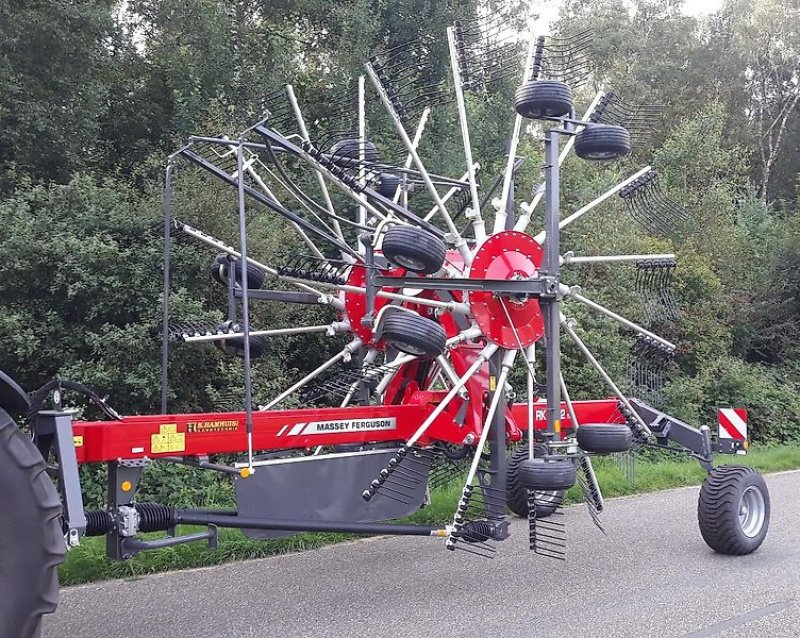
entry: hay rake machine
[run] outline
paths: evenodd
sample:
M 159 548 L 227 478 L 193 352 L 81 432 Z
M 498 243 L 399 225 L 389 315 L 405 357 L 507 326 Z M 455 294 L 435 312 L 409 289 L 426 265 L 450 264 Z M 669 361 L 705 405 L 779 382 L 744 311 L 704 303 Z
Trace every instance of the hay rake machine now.
M 562 251 L 561 231 L 615 195 L 628 201 L 633 218 L 652 234 L 664 234 L 687 215 L 658 188 L 656 172 L 646 166 L 569 215 L 560 214 L 559 169 L 570 152 L 585 160 L 615 160 L 631 151 L 629 123 L 637 134 L 656 111 L 615 102 L 614 94 L 599 92 L 581 118 L 575 115 L 573 88 L 583 82 L 591 35 L 531 39 L 522 65 L 502 18 L 456 22 L 446 35 L 452 66 L 446 73 L 429 64 L 430 41 L 413 43 L 371 55 L 347 108 L 333 108 L 327 120 L 308 119 L 291 85 L 264 98 L 268 116 L 236 137 L 195 137 L 170 157 L 166 171 L 164 239 L 165 249 L 162 415 L 122 416 L 82 385 L 55 379 L 30 398 L 8 376 L 0 374 L 0 452 L 2 584 L 0 636 L 29 636 L 56 601 L 55 565 L 85 536 L 106 536 L 109 558 L 123 560 L 147 550 L 200 541 L 216 546 L 218 527 L 238 528 L 257 538 L 307 531 L 440 537 L 444 548 L 491 557 L 510 532 L 508 510 L 528 518 L 529 548 L 544 556 L 564 559 L 567 544 L 562 504 L 566 490 L 578 485 L 593 520 L 601 528 L 602 496 L 592 465 L 593 456 L 652 446 L 693 455 L 709 473 L 700 495 L 699 520 L 702 537 L 717 553 L 748 554 L 761 545 L 769 523 L 769 498 L 764 480 L 750 468 L 712 465 L 714 452 L 744 452 L 747 442 L 729 438 L 713 441 L 709 426 L 695 428 L 622 391 L 583 340 L 568 308 L 577 303 L 625 329 L 634 337 L 632 364 L 632 386 L 657 394 L 659 373 L 676 348 L 651 327 L 676 316 L 675 302 L 664 290 L 675 263 L 675 255 L 579 255 Z M 169 343 L 176 340 L 188 344 L 211 343 L 244 361 L 244 411 L 172 415 L 168 408 Z M 466 95 L 515 74 L 521 75 L 505 168 L 489 189 L 480 188 L 471 143 Z M 228 319 L 220 325 L 170 315 L 170 247 L 177 234 L 218 252 L 211 264 L 211 278 L 228 291 Z M 236 247 L 172 216 L 174 165 L 185 160 L 232 187 L 237 197 L 240 239 Z M 230 511 L 176 508 L 135 499 L 142 472 L 152 463 L 179 463 L 233 477 L 238 507 Z M 260 405 L 253 396 L 251 360 L 268 352 L 269 340 L 312 332 L 346 340 L 339 353 Z M 585 263 L 635 264 L 646 328 L 561 282 L 562 271 Z M 466 170 L 459 178 L 431 173 L 419 147 L 432 112 L 454 108 L 460 128 Z M 248 207 L 254 201 L 294 228 L 304 252 L 274 265 L 248 252 Z M 331 321 L 322 325 L 261 329 L 250 323 L 250 304 L 264 301 L 328 307 Z M 514 201 L 517 149 L 529 119 L 542 125 L 543 179 L 527 202 Z M 595 371 L 610 396 L 594 400 L 571 400 L 561 369 L 561 338 L 565 335 Z M 461 480 L 463 488 L 451 521 L 435 526 L 392 522 L 423 507 L 433 486 Z M 108 466 L 107 507 L 92 512 L 84 509 L 78 467 L 87 462 Z M 376 144 L 367 138 L 367 85 L 390 122 L 395 137 Z M 63 403 L 63 392 L 82 392 L 106 412 L 107 421 L 77 422 Z M 13 423 L 12 413 L 30 414 L 32 441 Z M 281 409 L 283 402 L 295 398 L 336 406 Z M 525 379 L 524 401 L 510 383 L 515 366 Z M 544 227 L 529 232 L 540 203 Z M 202 531 L 179 535 L 181 524 L 202 525 Z M 237 455 L 238 462 L 223 463 L 216 455 Z M 544 384 L 535 377 L 543 362 Z M 58 495 L 48 477 L 57 477 Z

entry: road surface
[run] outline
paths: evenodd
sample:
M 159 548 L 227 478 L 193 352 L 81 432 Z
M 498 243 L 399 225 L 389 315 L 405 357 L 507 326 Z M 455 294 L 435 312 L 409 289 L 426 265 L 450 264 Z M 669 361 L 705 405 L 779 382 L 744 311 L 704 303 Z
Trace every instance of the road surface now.
M 751 557 L 727 557 L 714 554 L 701 540 L 696 524 L 697 487 L 607 501 L 604 516 L 606 537 L 592 525 L 583 505 L 567 508 L 568 557 L 564 562 L 538 557 L 527 549 L 526 522 L 515 520 L 511 539 L 501 544 L 494 561 L 444 549 L 441 538 L 379 538 L 332 546 L 316 551 L 201 569 L 63 589 L 59 611 L 45 622 L 44 638 L 262 638 L 396 638 L 596 638 L 795 638 L 800 636 L 800 471 L 768 476 L 772 502 L 772 522 L 765 544 Z

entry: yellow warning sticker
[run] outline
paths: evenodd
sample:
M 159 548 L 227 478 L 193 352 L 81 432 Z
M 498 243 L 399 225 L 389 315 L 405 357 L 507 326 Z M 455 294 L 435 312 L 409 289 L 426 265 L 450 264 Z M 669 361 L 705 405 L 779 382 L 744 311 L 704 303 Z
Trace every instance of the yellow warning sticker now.
M 84 437 L 82 436 L 73 436 L 73 443 L 74 447 L 82 447 L 84 444 Z
M 496 381 L 496 377 L 492 374 L 489 378 L 489 390 L 493 392 L 494 390 L 495 392 L 497 384 Z
M 151 435 L 151 454 L 182 452 L 186 450 L 185 439 L 185 433 L 181 433 L 177 432 L 177 424 L 162 424 L 159 429 L 159 433 Z
M 560 434 L 561 430 L 561 422 L 558 418 L 554 421 L 554 425 L 555 433 Z

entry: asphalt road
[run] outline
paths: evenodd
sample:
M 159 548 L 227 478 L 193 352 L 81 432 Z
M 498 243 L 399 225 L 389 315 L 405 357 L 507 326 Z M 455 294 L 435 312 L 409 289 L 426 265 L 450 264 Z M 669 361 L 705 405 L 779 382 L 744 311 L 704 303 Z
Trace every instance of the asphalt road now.
M 800 471 L 769 476 L 773 511 L 770 531 L 761 550 L 747 557 L 716 556 L 702 541 L 696 525 L 696 488 L 607 501 L 604 516 L 606 537 L 593 526 L 583 506 L 569 507 L 566 514 L 569 548 L 566 562 L 539 557 L 528 551 L 525 522 L 515 520 L 511 539 L 501 544 L 494 561 L 444 549 L 441 539 L 380 538 L 328 547 L 318 551 L 136 579 L 63 589 L 59 611 L 45 623 L 45 638 L 188 638 L 323 637 L 550 638 L 784 638 L 800 636 Z

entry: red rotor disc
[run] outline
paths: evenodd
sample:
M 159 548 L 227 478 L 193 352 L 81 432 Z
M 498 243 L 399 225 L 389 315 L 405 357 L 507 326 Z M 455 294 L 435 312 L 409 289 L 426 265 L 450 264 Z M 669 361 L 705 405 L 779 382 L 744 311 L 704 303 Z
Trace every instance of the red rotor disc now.
M 517 349 L 521 345 L 526 347 L 538 341 L 544 335 L 544 323 L 538 300 L 534 297 L 520 298 L 506 295 L 502 297 L 492 291 L 470 291 L 469 296 L 470 309 L 478 325 L 488 340 L 506 349 Z M 542 261 L 543 249 L 529 234 L 513 231 L 504 231 L 491 236 L 478 249 L 469 270 L 469 278 L 474 280 L 487 279 L 513 280 L 518 279 L 528 279 L 535 276 Z M 513 326 L 509 322 L 509 315 Z

